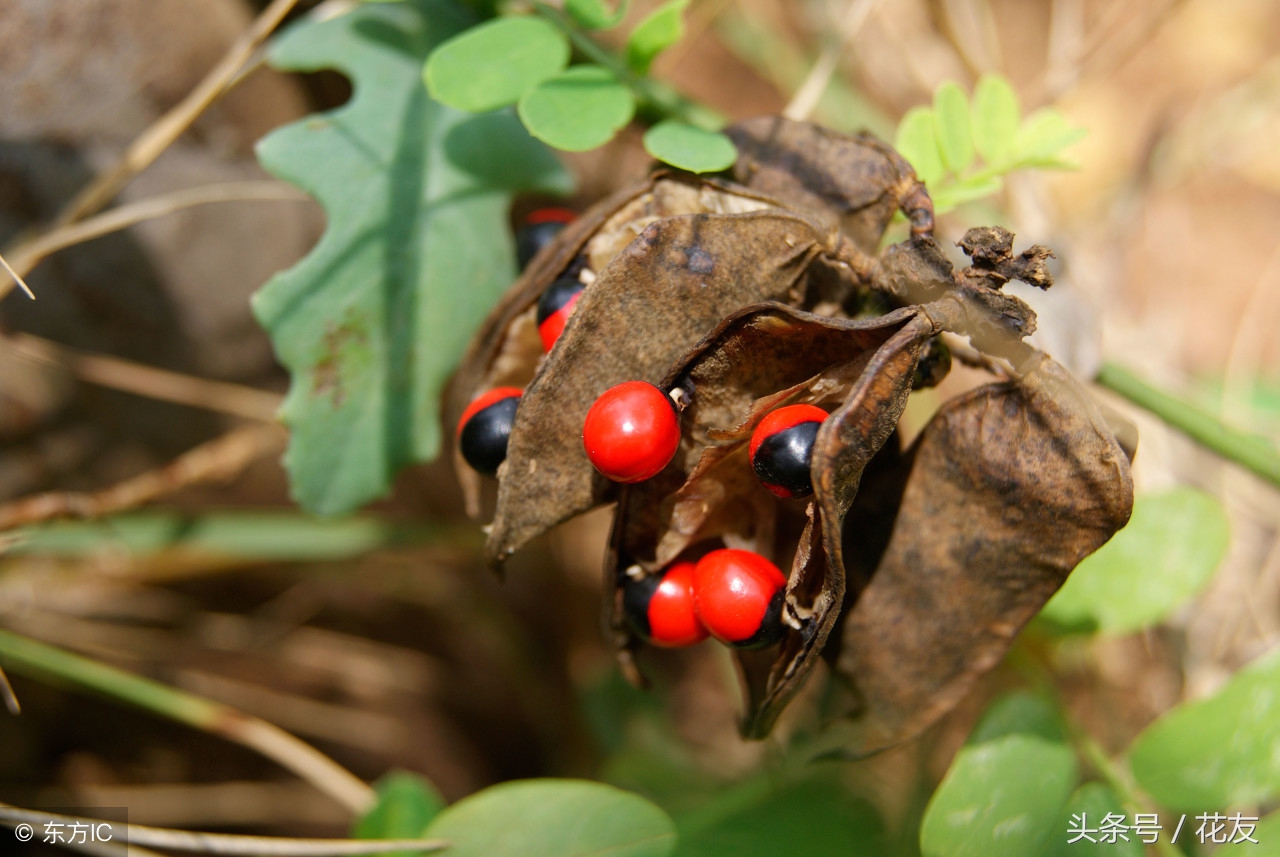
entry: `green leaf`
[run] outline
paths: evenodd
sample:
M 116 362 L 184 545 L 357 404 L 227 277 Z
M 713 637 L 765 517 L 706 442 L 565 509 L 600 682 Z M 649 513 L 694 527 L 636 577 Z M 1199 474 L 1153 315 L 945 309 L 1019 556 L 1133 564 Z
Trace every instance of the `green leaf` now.
M 673 822 L 662 810 L 639 796 L 603 784 L 574 780 L 541 779 L 511 782 L 493 786 L 460 801 L 443 811 L 427 829 L 427 836 L 450 840 L 449 857 L 641 857 L 664 857 L 672 852 L 677 840 Z
M 566 193 L 572 184 L 551 153 L 529 137 L 509 111 L 478 116 L 456 112 L 430 100 L 420 81 L 421 62 L 436 44 L 470 23 L 455 5 L 436 0 L 410 0 L 402 3 L 365 5 L 329 21 L 302 23 L 282 36 L 271 54 L 275 65 L 288 69 L 338 68 L 353 77 L 354 96 L 343 108 L 278 129 L 258 144 L 258 157 L 267 171 L 310 192 L 327 209 L 328 227 L 319 244 L 296 266 L 273 277 L 254 298 L 253 307 L 293 380 L 281 414 L 293 431 L 285 461 L 294 495 L 306 509 L 327 514 L 343 512 L 384 494 L 399 467 L 436 456 L 441 440 L 438 399 L 472 332 L 515 275 L 508 216 L 510 197 L 517 188 Z
M 1022 734 L 1041 737 L 1047 741 L 1063 741 L 1065 737 L 1062 728 L 1060 719 L 1054 706 L 1039 696 L 1023 691 L 1008 694 L 998 699 L 990 705 L 968 739 L 967 744 L 975 745 L 1013 734 Z
M 921 824 L 920 841 L 923 857 L 989 857 L 994 854 L 1034 855 L 1057 833 L 1060 813 L 1077 781 L 1075 754 L 1062 741 L 1050 741 L 1036 735 L 1013 733 L 961 749 L 927 807 Z
M 428 825 L 444 808 L 444 801 L 433 785 L 420 776 L 406 772 L 394 772 L 380 779 L 375 786 L 377 802 L 354 826 L 352 836 L 359 839 L 402 839 L 421 838 Z M 411 857 L 411 852 L 388 852 L 386 857 Z
M 1176 610 L 1209 582 L 1229 546 L 1229 523 L 1218 500 L 1192 488 L 1182 487 L 1160 494 L 1139 496 L 1135 501 L 1132 516 L 1127 526 L 1074 570 L 1061 590 L 1046 604 L 1042 616 L 1067 627 L 1092 626 L 1110 633 L 1127 633 L 1158 622 Z
M 570 47 L 566 36 L 547 21 L 537 17 L 524 16 L 497 19 L 471 28 L 439 45 L 430 55 L 425 65 L 424 78 L 432 98 L 459 111 L 484 112 L 514 104 L 534 86 L 562 71 L 569 61 Z
M 1228 843 L 1214 852 L 1214 857 L 1280 857 L 1280 811 L 1276 811 L 1262 818 L 1248 835 L 1256 842 L 1244 841 L 1245 822 L 1242 818 L 1240 830 L 1232 831 L 1232 822 L 1227 822 Z
M 1000 75 L 988 74 L 980 78 L 974 91 L 971 118 L 972 134 L 974 147 L 988 165 L 994 167 L 1001 166 L 1009 162 L 1013 151 L 1021 113 L 1016 93 L 1006 78 Z
M 966 179 L 954 182 L 945 182 L 935 191 L 931 192 L 935 213 L 945 213 L 963 204 L 987 197 L 999 192 L 1003 185 L 1003 180 L 998 175 Z
M 703 130 L 679 121 L 667 119 L 657 123 L 645 133 L 643 140 L 645 150 L 654 158 L 682 169 L 697 173 L 720 171 L 732 166 L 737 157 L 737 152 L 731 140 L 722 133 Z
M 1218 693 L 1204 700 L 1179 705 L 1148 727 L 1131 745 L 1130 760 L 1133 773 L 1141 785 L 1159 802 L 1174 809 L 1200 812 L 1223 807 L 1254 804 L 1280 797 L 1280 650 L 1274 650 L 1237 673 Z
M 635 103 L 632 93 L 605 68 L 595 65 L 578 65 L 540 84 L 525 95 L 518 105 L 519 116 L 532 135 L 554 147 L 568 151 L 584 151 L 596 148 L 611 140 L 619 130 L 629 123 L 634 113 Z
M 827 772 L 778 788 L 769 777 L 761 777 L 722 792 L 697 810 L 676 820 L 680 838 L 675 857 L 774 857 L 790 854 L 802 854 L 806 857 L 851 857 L 855 855 L 886 855 L 891 849 L 881 820 L 871 804 L 849 792 L 836 772 Z
M 1063 149 L 1087 135 L 1086 129 L 1073 126 L 1054 108 L 1043 108 L 1024 118 L 1016 134 L 1012 158 L 1019 166 L 1048 166 L 1064 164 L 1056 156 Z
M 628 38 L 625 48 L 625 57 L 628 68 L 637 75 L 647 74 L 651 64 L 659 53 L 678 41 L 684 35 L 683 13 L 690 0 L 669 0 L 638 25 Z
M 564 9 L 582 28 L 598 30 L 609 29 L 619 24 L 625 16 L 628 4 L 626 0 L 618 0 L 616 10 L 611 14 L 604 0 L 566 0 Z
M 931 188 L 937 182 L 946 174 L 946 168 L 942 162 L 935 130 L 933 111 L 926 107 L 917 107 L 910 110 L 905 114 L 898 127 L 894 148 L 908 160 L 915 170 L 918 178 Z
M 1083 785 L 1071 796 L 1050 838 L 1050 845 L 1040 857 L 1145 857 L 1143 841 L 1129 829 L 1137 820 L 1127 813 L 1123 805 L 1112 789 L 1101 783 L 1094 782 Z M 1109 814 L 1116 823 L 1109 827 L 1116 832 L 1113 838 L 1094 832 L 1087 833 L 1094 839 L 1080 838 L 1071 843 L 1076 834 L 1069 831 L 1099 831 Z M 1173 832 L 1160 830 L 1162 836 L 1171 837 Z
M 942 161 L 951 172 L 958 174 L 966 170 L 975 158 L 971 132 L 968 99 L 963 89 L 956 83 L 949 81 L 940 85 L 934 95 L 934 125 Z

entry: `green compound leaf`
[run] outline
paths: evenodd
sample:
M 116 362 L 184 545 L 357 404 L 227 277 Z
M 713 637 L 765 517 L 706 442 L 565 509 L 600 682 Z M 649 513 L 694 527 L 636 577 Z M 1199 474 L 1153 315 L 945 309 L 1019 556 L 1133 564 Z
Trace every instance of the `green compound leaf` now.
M 1214 852 L 1214 857 L 1280 857 L 1280 811 L 1275 811 L 1260 819 L 1252 831 L 1247 831 L 1243 822 L 1238 830 L 1232 831 L 1232 822 L 1227 822 L 1228 843 Z M 1245 833 L 1255 842 L 1245 841 Z
M 926 107 L 916 107 L 908 111 L 899 125 L 894 148 L 908 160 L 916 171 L 918 178 L 933 190 L 933 186 L 946 175 L 946 168 L 942 162 L 934 125 L 933 111 Z
M 1041 701 L 1026 694 L 1015 694 L 995 703 L 974 732 L 969 744 L 962 748 L 927 806 L 921 823 L 920 840 L 922 857 L 987 857 L 994 854 L 1035 855 L 1058 834 L 1060 814 L 1078 780 L 1075 755 L 1062 739 L 1054 717 Z
M 575 66 L 535 87 L 520 100 L 518 107 L 519 116 L 532 135 L 554 147 L 567 151 L 586 151 L 605 144 L 630 122 L 635 110 L 635 101 L 631 91 L 603 67 L 589 64 Z
M 431 98 L 459 110 L 474 112 L 485 112 L 514 104 L 534 86 L 562 71 L 569 61 L 570 49 L 566 36 L 545 20 L 533 17 L 512 17 L 498 19 L 469 29 L 439 45 L 431 54 L 425 66 L 424 77 Z
M 1202 492 L 1184 486 L 1158 495 L 1138 496 L 1130 522 L 1112 540 L 1082 562 L 1041 612 L 1044 617 L 1066 627 L 1093 627 L 1109 633 L 1128 633 L 1161 621 L 1207 584 L 1228 549 L 1229 522 L 1218 500 Z
M 971 131 L 970 114 L 967 95 L 957 83 L 949 81 L 939 86 L 934 95 L 934 124 L 942 161 L 951 172 L 958 174 L 967 169 L 974 159 L 974 149 Z
M 1002 166 L 1011 160 L 1021 113 L 1017 95 L 1007 79 L 998 75 L 984 75 L 978 82 L 973 95 L 971 126 L 974 147 L 989 167 Z
M 1280 650 L 1274 650 L 1235 675 L 1218 693 L 1206 699 L 1177 706 L 1140 734 L 1131 747 L 1129 760 L 1136 779 L 1158 802 L 1175 809 L 1196 812 L 1255 804 L 1280 797 Z
M 564 8 L 574 21 L 584 28 L 598 30 L 609 29 L 619 24 L 625 16 L 628 4 L 626 0 L 618 0 L 616 12 L 610 13 L 604 0 L 566 0 Z
M 1083 785 L 1071 796 L 1050 838 L 1050 845 L 1039 857 L 1144 857 L 1143 840 L 1129 828 L 1137 823 L 1137 819 L 1127 812 L 1120 800 L 1111 788 L 1101 783 L 1094 782 Z M 1160 830 L 1161 837 L 1171 837 L 1173 832 Z M 1109 827 L 1114 833 L 1109 836 L 1103 832 Z M 1112 824 L 1105 824 L 1110 815 Z M 1076 836 L 1087 831 L 1087 836 Z
M 542 779 L 510 782 L 485 789 L 445 809 L 426 830 L 427 837 L 450 840 L 449 857 L 667 857 L 677 844 L 674 823 L 661 809 L 641 797 L 610 786 L 587 781 Z
M 1060 151 L 1085 136 L 1088 131 L 1071 125 L 1058 111 L 1052 108 L 1044 108 L 1031 114 L 1024 119 L 1015 136 L 1013 159 L 1020 166 L 1039 166 L 1053 168 L 1072 168 L 1074 165 L 1057 157 Z
M 353 837 L 360 839 L 404 839 L 421 838 L 428 825 L 443 809 L 445 804 L 435 787 L 420 776 L 406 772 L 395 772 L 382 778 L 375 786 L 378 802 L 354 826 Z M 412 852 L 388 852 L 382 857 L 412 857 Z
M 419 79 L 422 61 L 440 41 L 470 25 L 470 16 L 444 0 L 407 0 L 403 3 L 363 5 L 336 19 L 301 24 L 284 35 L 272 51 L 272 62 L 285 69 L 339 68 L 353 78 L 354 96 L 343 108 L 278 129 L 258 144 L 258 157 L 267 171 L 310 192 L 326 209 L 329 225 L 319 244 L 298 265 L 273 277 L 254 298 L 253 308 L 293 379 L 281 414 L 293 432 L 285 460 L 295 498 L 308 510 L 329 514 L 347 511 L 384 494 L 401 466 L 435 457 L 441 444 L 439 395 L 476 325 L 515 275 L 507 218 L 511 193 L 524 187 L 557 194 L 570 191 L 570 179 L 548 151 L 528 136 L 509 112 L 475 116 L 456 112 L 430 100 Z
M 676 120 L 663 120 L 648 130 L 643 137 L 644 148 L 654 158 L 687 171 L 698 173 L 719 171 L 731 167 L 737 157 L 737 152 L 731 140 L 722 133 L 703 130 Z
M 684 36 L 683 13 L 690 0 L 670 0 L 654 12 L 637 26 L 628 39 L 625 48 L 625 56 L 628 68 L 636 75 L 646 75 L 656 56 Z

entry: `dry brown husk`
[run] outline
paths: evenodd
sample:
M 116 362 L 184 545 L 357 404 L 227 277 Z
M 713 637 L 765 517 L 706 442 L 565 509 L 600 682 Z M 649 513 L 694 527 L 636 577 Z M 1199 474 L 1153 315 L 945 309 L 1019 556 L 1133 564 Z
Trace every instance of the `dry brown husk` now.
M 993 665 L 1075 565 L 1125 523 L 1133 500 L 1127 457 L 1088 394 L 1062 367 L 1022 342 L 1036 325 L 1029 307 L 999 289 L 1011 278 L 1049 287 L 1048 249 L 1036 246 L 1014 256 L 1011 233 L 997 228 L 971 230 L 959 244 L 974 264 L 957 272 L 933 237 L 929 198 L 905 161 L 882 142 L 766 117 L 728 130 L 742 152 L 734 174 L 744 185 L 663 172 L 591 209 L 536 258 L 480 333 L 455 384 L 454 414 L 485 388 L 526 384 L 500 477 L 487 554 L 495 564 L 550 527 L 611 499 L 620 500 L 605 570 L 610 621 L 627 673 L 638 682 L 637 640 L 622 619 L 621 592 L 628 575 L 660 573 L 670 562 L 725 545 L 752 549 L 789 569 L 783 642 L 765 651 L 735 652 L 744 687 L 743 735 L 766 736 L 823 653 L 851 694 L 849 752 L 859 756 L 902 742 L 937 720 Z M 620 489 L 593 471 L 581 446 L 581 421 L 599 393 L 626 380 L 644 380 L 678 392 L 683 439 L 672 463 L 651 480 Z M 910 451 L 902 452 L 895 433 L 923 347 L 943 330 L 967 335 L 1008 378 L 945 405 Z M 772 409 L 792 403 L 816 403 L 832 410 L 818 434 L 812 464 L 814 495 L 809 502 L 779 501 L 755 481 L 745 449 L 754 426 Z M 532 314 L 539 294 L 571 264 L 588 270 L 586 289 L 550 355 L 541 355 Z M 909 217 L 912 236 L 877 256 L 872 254 L 895 209 Z M 872 318 L 851 318 L 869 294 L 891 310 Z M 478 479 L 464 479 L 475 510 Z

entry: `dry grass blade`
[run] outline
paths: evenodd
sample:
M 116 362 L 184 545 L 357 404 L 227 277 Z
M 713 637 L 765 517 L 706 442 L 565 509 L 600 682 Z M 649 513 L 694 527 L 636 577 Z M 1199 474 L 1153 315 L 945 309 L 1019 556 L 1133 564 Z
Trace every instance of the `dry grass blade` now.
M 8 343 L 23 355 L 33 359 L 66 365 L 80 380 L 153 399 L 206 409 L 255 420 L 273 421 L 281 401 L 278 394 L 236 384 L 209 380 L 158 368 L 111 356 L 88 353 L 35 336 L 19 333 L 8 337 Z
M 0 669 L 0 697 L 3 697 L 5 705 L 8 711 L 15 716 L 21 714 L 21 705 L 3 669 Z
M 286 432 L 276 424 L 245 426 L 191 449 L 164 467 L 144 473 L 98 492 L 50 492 L 21 499 L 0 507 L 0 531 L 62 517 L 94 518 L 138 506 L 197 483 L 230 479 L 258 458 L 282 449 L 286 439 Z
M 141 708 L 251 748 L 290 770 L 356 813 L 366 812 L 376 799 L 373 790 L 348 771 L 311 746 L 271 724 L 221 704 L 4 630 L 0 630 L 0 665 L 38 679 L 54 680 Z
M 258 181 L 227 182 L 185 189 L 119 206 L 99 215 L 55 229 L 20 244 L 11 252 L 12 263 L 4 265 L 29 295 L 30 291 L 18 274 L 27 275 L 52 253 L 126 228 L 130 226 L 196 206 L 221 202 L 250 201 L 299 201 L 309 199 L 305 194 L 285 182 L 262 180 Z
M 308 839 L 204 833 L 129 824 L 128 828 L 129 852 L 136 854 L 138 845 L 211 854 L 250 855 L 276 855 L 280 857 L 339 857 L 381 853 L 389 851 L 436 851 L 447 847 L 448 843 L 441 840 L 416 839 L 372 840 Z M 0 821 L 6 824 L 21 823 L 43 825 L 47 823 L 73 824 L 98 823 L 99 820 L 27 810 L 0 803 Z
M 841 21 L 837 36 L 827 44 L 808 75 L 784 110 L 782 114 L 791 120 L 806 120 L 817 105 L 835 72 L 840 56 L 854 38 L 873 10 L 877 0 L 851 0 Z
M 13 280 L 24 292 L 27 296 L 33 300 L 35 299 L 35 295 L 23 278 L 13 266 L 7 261 L 3 255 L 0 255 L 0 264 Z M 10 287 L 7 285 L 0 287 L 0 296 L 7 292 Z

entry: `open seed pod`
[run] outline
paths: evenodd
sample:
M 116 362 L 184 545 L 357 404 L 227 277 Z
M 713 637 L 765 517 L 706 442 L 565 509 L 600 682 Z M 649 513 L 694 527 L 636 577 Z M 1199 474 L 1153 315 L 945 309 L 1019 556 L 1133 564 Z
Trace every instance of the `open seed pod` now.
M 751 549 L 787 569 L 781 642 L 760 650 L 735 650 L 745 693 L 743 735 L 765 736 L 821 655 L 831 661 L 850 693 L 848 753 L 870 753 L 916 735 L 952 707 L 977 676 L 997 663 L 1016 634 L 1079 562 L 1125 523 L 1133 500 L 1126 454 L 1088 395 L 1062 368 L 1022 341 L 1036 326 L 1032 310 L 1000 289 L 1011 278 L 1048 288 L 1047 249 L 1037 246 L 1014 256 L 1011 233 L 998 228 L 970 230 L 959 244 L 973 264 L 957 272 L 932 236 L 932 204 L 906 162 L 883 143 L 777 119 L 758 119 L 729 129 L 742 154 L 733 172 L 745 186 L 664 172 L 592 209 L 539 254 L 486 324 L 455 384 L 455 414 L 477 394 L 500 385 L 525 385 L 498 477 L 497 507 L 486 551 L 494 564 L 553 525 L 611 499 L 620 500 L 606 564 L 606 593 L 611 626 L 629 676 L 640 679 L 633 652 L 641 644 L 624 622 L 623 584 L 719 546 Z M 581 445 L 583 418 L 599 394 L 622 381 L 642 380 L 669 390 L 680 409 L 680 442 L 672 462 L 647 481 L 618 487 L 595 472 Z M 817 431 L 810 462 L 811 501 L 780 501 L 757 481 L 747 455 L 750 435 L 768 412 L 788 404 L 818 404 L 831 412 Z M 895 430 L 913 386 L 938 381 L 947 363 L 919 364 L 943 330 L 968 337 L 981 363 L 1007 379 L 946 404 L 910 451 L 900 450 Z M 543 289 L 568 273 L 586 286 L 551 352 L 542 355 L 533 310 Z M 911 237 L 873 255 L 895 209 L 910 219 Z

